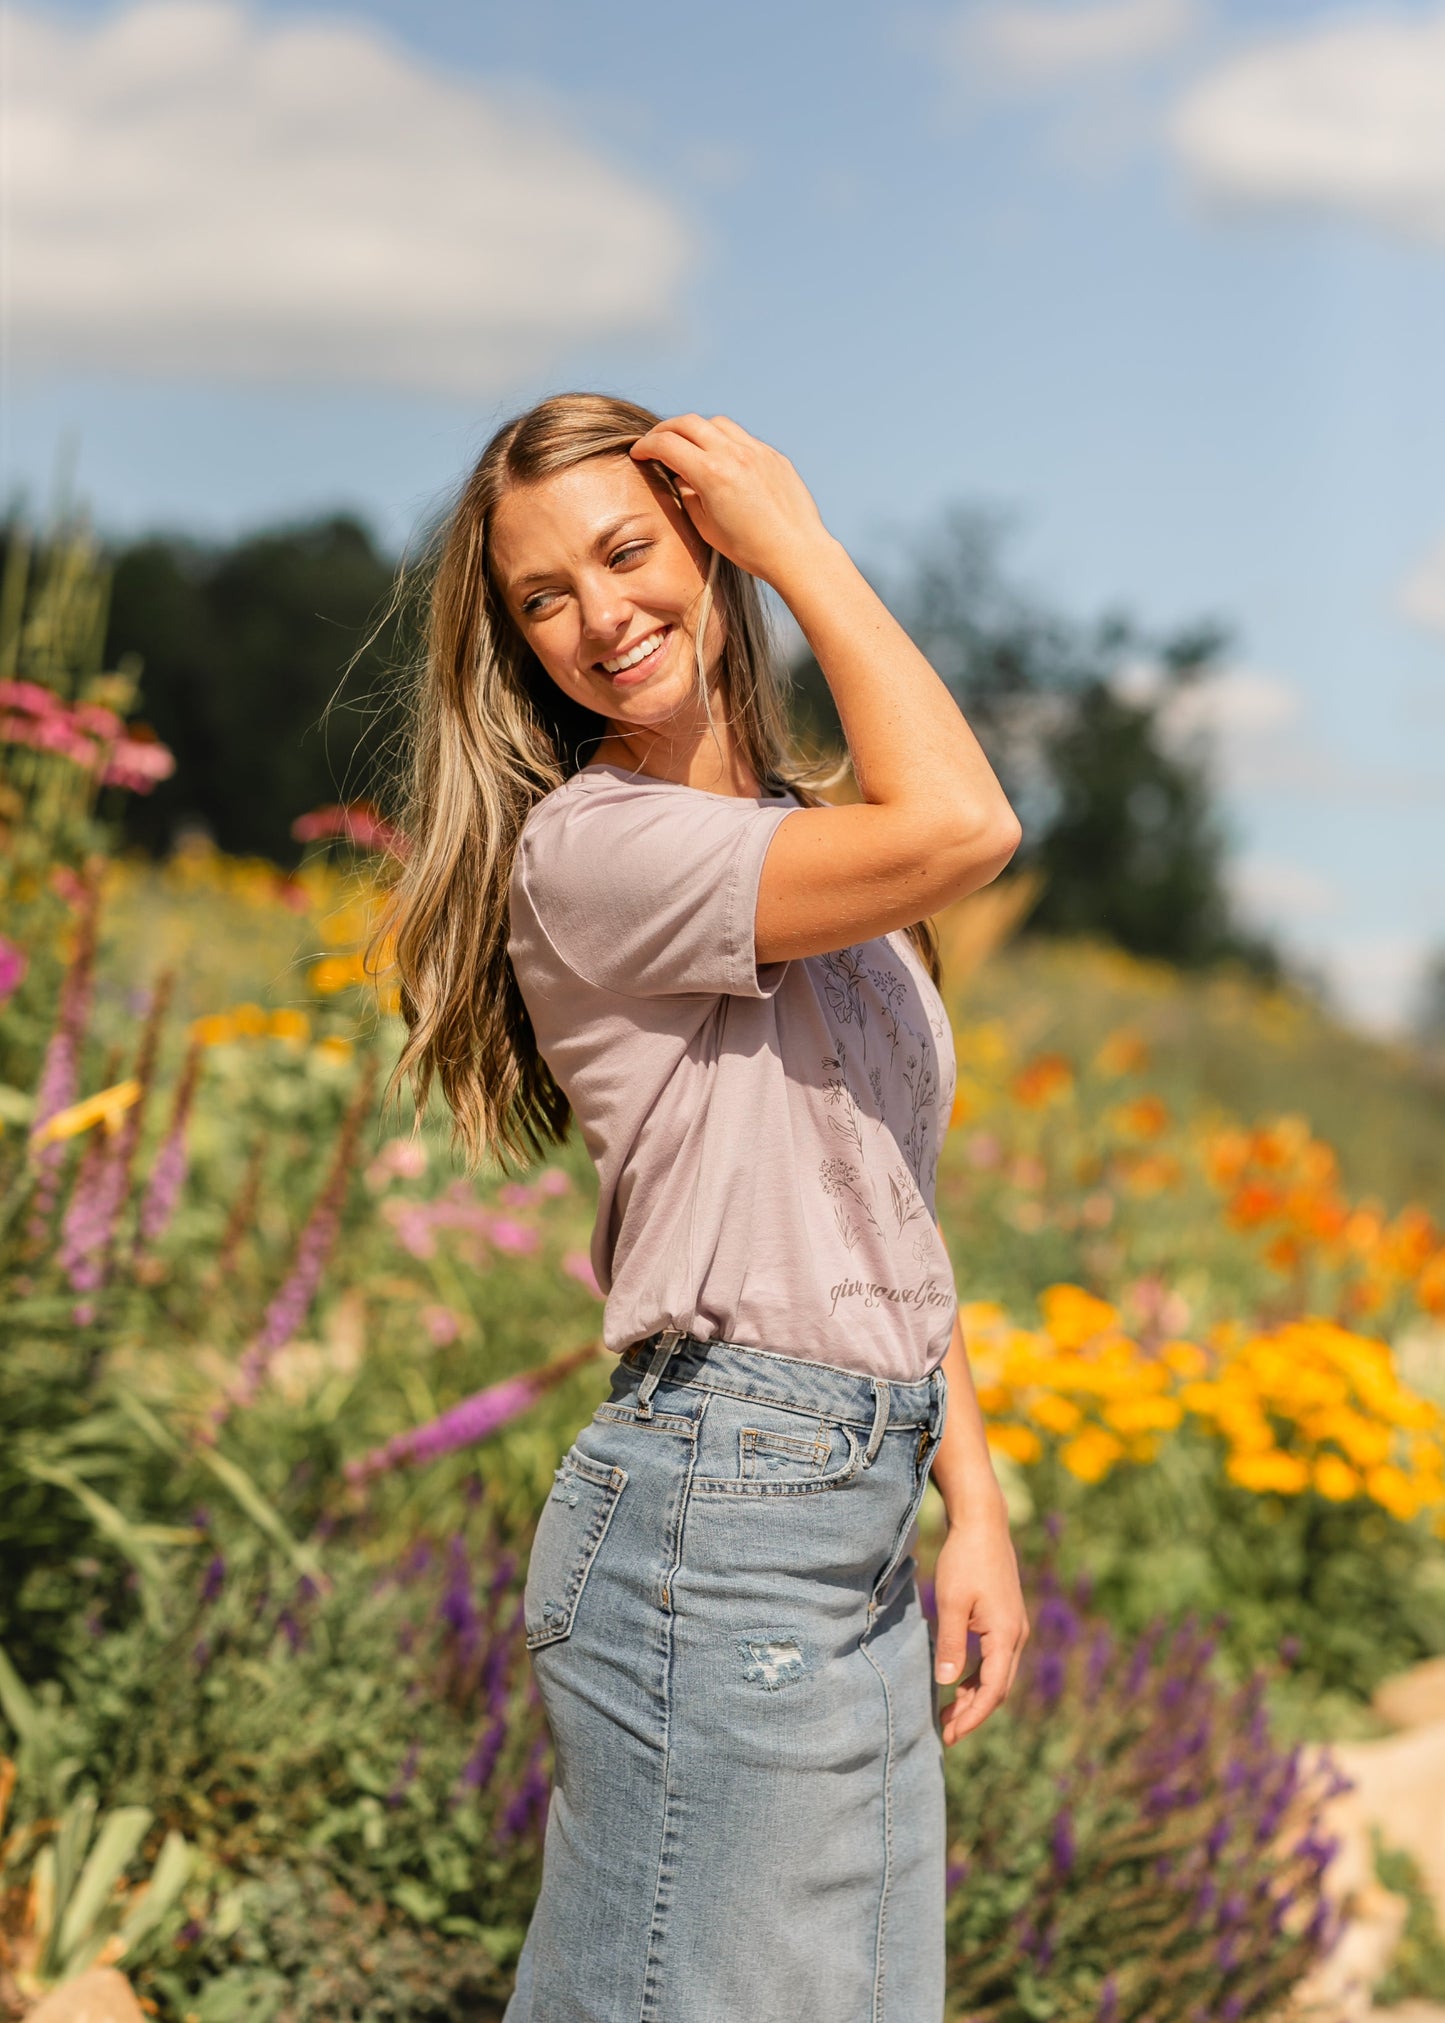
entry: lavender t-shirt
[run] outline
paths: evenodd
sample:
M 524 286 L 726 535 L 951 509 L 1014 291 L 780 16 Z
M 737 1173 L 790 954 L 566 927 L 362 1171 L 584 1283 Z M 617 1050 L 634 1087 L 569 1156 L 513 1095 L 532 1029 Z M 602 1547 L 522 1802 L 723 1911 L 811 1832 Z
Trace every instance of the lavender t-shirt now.
M 822 956 L 757 966 L 754 937 L 757 888 L 769 841 L 799 803 L 793 796 L 732 799 L 599 764 L 575 774 L 529 813 L 511 881 L 510 956 L 542 1055 L 571 1103 L 601 1181 L 591 1263 L 606 1295 L 604 1341 L 616 1351 L 666 1326 L 907 1382 L 927 1374 L 945 1355 L 956 1307 L 950 1264 L 933 1220 L 936 1163 L 953 1096 L 956 1065 L 944 1006 L 905 934 L 897 933 Z

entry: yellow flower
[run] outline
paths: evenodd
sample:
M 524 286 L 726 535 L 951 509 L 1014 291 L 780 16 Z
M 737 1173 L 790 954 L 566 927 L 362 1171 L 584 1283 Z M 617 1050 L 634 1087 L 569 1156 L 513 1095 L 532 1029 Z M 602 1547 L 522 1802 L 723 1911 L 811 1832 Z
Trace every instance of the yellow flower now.
M 121 1117 L 137 1100 L 140 1094 L 140 1082 L 134 1079 L 128 1079 L 58 1111 L 32 1133 L 29 1141 L 31 1149 L 38 1151 L 48 1144 L 76 1136 L 99 1122 L 108 1133 L 114 1131 Z
M 1209 1366 L 1209 1359 L 1199 1346 L 1186 1340 L 1172 1340 L 1165 1343 L 1159 1351 L 1160 1360 L 1177 1375 L 1186 1378 L 1196 1378 L 1201 1376 Z
M 1042 1450 L 1038 1437 L 1028 1428 L 1013 1424 L 991 1424 L 986 1428 L 989 1444 L 1019 1463 L 1030 1464 L 1039 1460 Z
M 1326 1499 L 1337 1502 L 1349 1501 L 1359 1493 L 1360 1483 L 1356 1471 L 1340 1457 L 1331 1453 L 1324 1453 L 1316 1459 L 1313 1472 L 1314 1488 Z
M 1298 1494 L 1310 1483 L 1310 1470 L 1301 1458 L 1276 1448 L 1270 1450 L 1232 1453 L 1226 1465 L 1226 1474 L 1239 1485 L 1255 1493 Z
M 1060 1458 L 1071 1473 L 1084 1482 L 1092 1484 L 1101 1480 L 1124 1454 L 1123 1443 L 1103 1428 L 1089 1426 L 1063 1447 Z
M 1039 1298 L 1047 1331 L 1059 1347 L 1066 1350 L 1080 1347 L 1100 1334 L 1117 1329 L 1120 1315 L 1116 1308 L 1079 1287 L 1065 1283 L 1049 1286 Z
M 1109 1425 L 1122 1434 L 1138 1434 L 1153 1431 L 1169 1431 L 1178 1426 L 1183 1418 L 1183 1408 L 1176 1397 L 1143 1396 L 1117 1398 L 1104 1407 L 1104 1416 Z
M 1323 1416 L 1328 1425 L 1329 1436 L 1355 1464 L 1363 1468 L 1375 1467 L 1386 1462 L 1393 1448 L 1393 1434 L 1390 1428 L 1367 1419 L 1360 1414 L 1345 1407 Z
M 349 1060 L 354 1050 L 352 1041 L 340 1036 L 332 1035 L 324 1038 L 317 1044 L 316 1051 L 325 1061 L 338 1063 Z
M 984 1382 L 977 1385 L 977 1396 L 980 1408 L 985 1415 L 991 1417 L 997 1416 L 1009 1410 L 1013 1399 L 1013 1388 L 1008 1384 L 996 1382 Z
M 258 1004 L 247 1002 L 233 1006 L 230 1015 L 236 1034 L 250 1038 L 261 1037 L 267 1030 L 269 1022 L 267 1013 Z
M 299 1045 L 305 1044 L 310 1036 L 311 1022 L 305 1013 L 295 1009 L 285 1008 L 272 1012 L 269 1023 L 270 1036 Z
M 1082 1412 L 1072 1401 L 1047 1390 L 1035 1396 L 1029 1406 L 1030 1415 L 1039 1424 L 1051 1431 L 1062 1435 L 1073 1432 L 1082 1421 Z
M 1369 1469 L 1365 1478 L 1365 1487 L 1370 1497 L 1402 1522 L 1408 1522 L 1418 1513 L 1420 1503 L 1415 1487 L 1403 1470 L 1391 1464 L 1383 1464 Z
M 237 1035 L 230 1019 L 226 1014 L 213 1014 L 198 1018 L 192 1022 L 189 1036 L 202 1046 L 225 1045 Z
M 365 980 L 365 972 L 360 956 L 354 953 L 343 957 L 326 957 L 313 964 L 308 973 L 309 984 L 319 995 L 333 995 Z

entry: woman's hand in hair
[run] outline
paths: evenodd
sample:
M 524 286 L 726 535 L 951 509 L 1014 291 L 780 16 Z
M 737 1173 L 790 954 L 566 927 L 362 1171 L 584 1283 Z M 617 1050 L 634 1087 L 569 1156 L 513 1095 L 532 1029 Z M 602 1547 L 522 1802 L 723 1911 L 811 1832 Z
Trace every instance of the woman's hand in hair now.
M 632 445 L 631 454 L 639 463 L 659 462 L 675 475 L 685 510 L 701 537 L 735 564 L 773 586 L 831 541 L 812 496 L 787 457 L 725 416 L 685 414 L 664 421 Z

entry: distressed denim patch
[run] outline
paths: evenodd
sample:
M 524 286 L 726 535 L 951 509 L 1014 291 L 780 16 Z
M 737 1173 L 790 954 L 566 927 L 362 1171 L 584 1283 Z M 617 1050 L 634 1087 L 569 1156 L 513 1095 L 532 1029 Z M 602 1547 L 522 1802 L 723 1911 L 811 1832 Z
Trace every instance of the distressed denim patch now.
M 802 1641 L 793 1633 L 780 1631 L 771 1633 L 761 1632 L 740 1642 L 739 1649 L 744 1660 L 743 1675 L 745 1682 L 759 1686 L 768 1691 L 775 1691 L 799 1681 L 807 1670 Z

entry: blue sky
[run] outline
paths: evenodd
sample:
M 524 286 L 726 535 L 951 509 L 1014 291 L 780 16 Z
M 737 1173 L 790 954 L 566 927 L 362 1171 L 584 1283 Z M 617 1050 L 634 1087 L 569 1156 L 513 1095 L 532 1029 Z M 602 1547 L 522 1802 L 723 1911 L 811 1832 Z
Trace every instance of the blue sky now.
M 2 481 L 43 504 L 65 443 L 100 526 L 224 531 L 346 503 L 395 544 L 440 500 L 502 414 L 562 384 L 606 384 L 665 409 L 725 410 L 788 451 L 859 559 L 886 559 L 954 499 L 1010 508 L 1014 573 L 1078 615 L 1122 605 L 1157 627 L 1215 614 L 1235 630 L 1229 670 L 1197 712 L 1218 750 L 1243 898 L 1258 919 L 1325 972 L 1355 1015 L 1385 1026 L 1403 1017 L 1421 958 L 1445 931 L 1445 8 L 1152 0 L 976 0 L 964 5 L 672 4 L 386 0 L 330 8 L 148 0 L 10 10 L 13 156 Z

